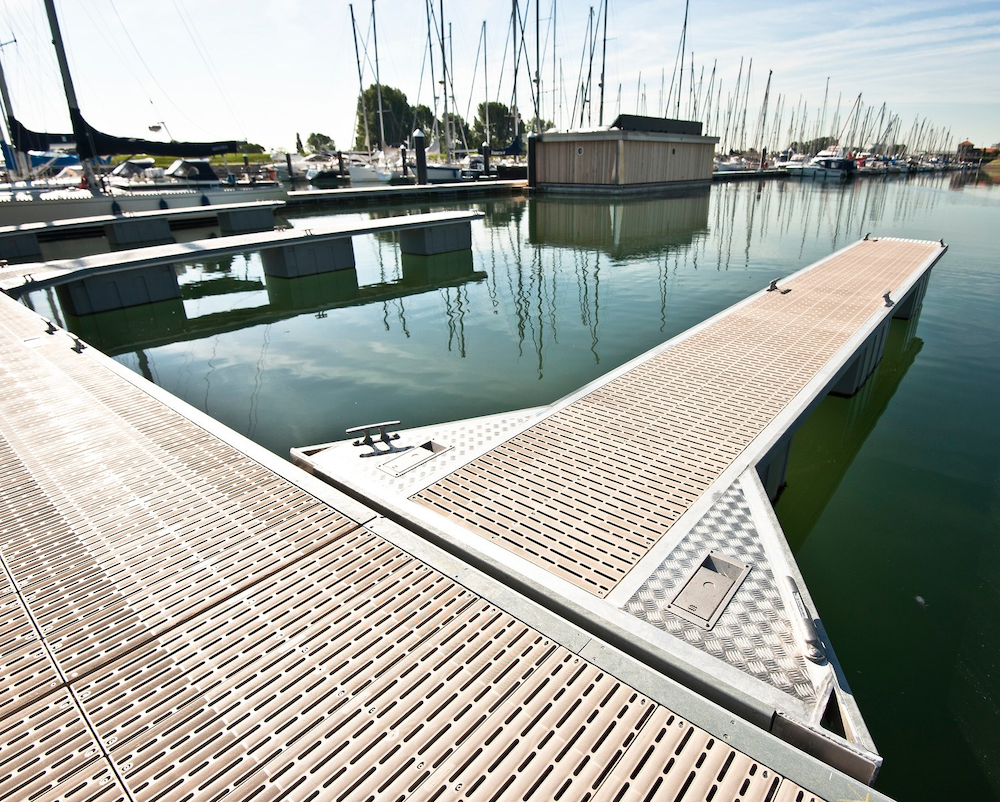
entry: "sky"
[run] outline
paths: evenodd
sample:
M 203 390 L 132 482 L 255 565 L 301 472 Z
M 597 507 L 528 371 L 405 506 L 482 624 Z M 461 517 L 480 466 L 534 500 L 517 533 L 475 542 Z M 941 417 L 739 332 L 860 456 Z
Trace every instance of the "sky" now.
M 859 95 L 860 114 L 884 128 L 894 116 L 899 118 L 897 141 L 914 141 L 919 129 L 952 147 L 966 139 L 981 147 L 1000 143 L 1000 4 L 995 0 L 913 1 L 903 4 L 845 2 L 690 2 L 686 30 L 684 0 L 608 0 L 606 39 L 600 0 L 531 0 L 520 0 L 526 57 L 518 60 L 516 104 L 525 119 L 535 116 L 529 77 L 540 54 L 541 117 L 562 129 L 582 126 L 578 86 L 592 69 L 591 103 L 583 112 L 583 128 L 609 124 L 619 112 L 695 119 L 709 120 L 707 134 L 778 149 L 803 135 L 839 135 Z M 324 133 L 344 150 L 353 147 L 359 80 L 355 41 L 361 54 L 364 86 L 375 84 L 376 40 L 380 83 L 402 90 L 411 104 L 433 105 L 426 0 L 359 0 L 351 4 L 337 0 L 55 0 L 78 102 L 87 121 L 111 135 L 201 141 L 233 138 L 258 143 L 272 151 L 295 148 L 296 134 Z M 434 13 L 433 64 L 435 82 L 441 80 L 440 18 L 443 10 L 448 66 L 455 93 L 448 106 L 470 121 L 485 99 L 514 105 L 514 56 L 511 35 L 512 1 L 429 0 Z M 33 130 L 59 132 L 70 130 L 64 95 L 42 0 L 0 0 L 0 57 L 16 117 Z M 685 34 L 683 84 L 677 64 L 683 30 Z M 603 64 L 605 79 L 603 109 L 598 85 Z

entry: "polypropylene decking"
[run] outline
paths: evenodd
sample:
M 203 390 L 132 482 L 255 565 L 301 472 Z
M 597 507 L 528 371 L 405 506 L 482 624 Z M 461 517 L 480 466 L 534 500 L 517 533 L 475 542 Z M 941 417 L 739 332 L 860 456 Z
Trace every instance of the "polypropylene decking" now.
M 772 508 L 769 495 L 779 488 L 793 432 L 828 391 L 854 393 L 878 364 L 893 317 L 910 318 L 922 302 L 930 269 L 947 249 L 942 242 L 866 238 L 777 282 L 544 409 L 400 431 L 394 441 L 351 440 L 292 449 L 294 461 L 591 632 L 737 714 L 865 782 L 872 782 L 882 762 Z
M 0 798 L 42 800 L 203 800 L 625 799 L 814 800 L 813 795 L 730 744 L 745 730 L 726 713 L 714 714 L 718 732 L 708 732 L 580 654 L 614 652 L 566 625 L 559 641 L 474 589 L 476 572 L 440 559 L 463 583 L 377 533 L 379 519 L 345 497 L 340 511 L 241 449 L 161 401 L 159 394 L 60 332 L 49 334 L 41 318 L 0 295 L 0 608 L 4 610 L 0 702 Z M 781 760 L 827 782 L 836 774 L 778 743 Z M 859 785 L 841 779 L 844 797 L 859 794 Z
M 908 240 L 865 240 L 784 281 L 776 291 L 761 294 L 568 403 L 505 442 L 413 495 L 411 499 L 598 597 L 606 597 L 671 528 L 874 315 L 885 310 L 884 294 L 905 284 L 917 268 L 943 252 L 941 244 Z

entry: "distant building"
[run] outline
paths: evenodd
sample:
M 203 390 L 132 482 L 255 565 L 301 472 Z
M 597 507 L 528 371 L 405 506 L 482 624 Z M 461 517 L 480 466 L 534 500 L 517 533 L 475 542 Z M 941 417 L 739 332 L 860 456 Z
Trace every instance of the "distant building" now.
M 981 161 L 986 162 L 992 161 L 1000 157 L 1000 146 L 996 145 L 990 147 L 980 148 L 976 148 L 971 141 L 962 141 L 957 148 L 957 157 L 958 161 L 977 162 Z
M 542 191 L 567 192 L 604 192 L 616 194 L 644 194 L 670 189 L 711 184 L 713 157 L 718 138 L 702 135 L 702 123 L 631 115 L 620 115 L 609 128 L 585 131 L 549 131 L 535 138 L 535 188 Z

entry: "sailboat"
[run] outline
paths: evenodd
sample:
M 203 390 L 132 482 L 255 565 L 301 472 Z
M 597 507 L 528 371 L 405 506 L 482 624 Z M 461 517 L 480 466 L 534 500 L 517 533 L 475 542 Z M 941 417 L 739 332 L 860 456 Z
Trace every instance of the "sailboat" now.
M 791 176 L 806 176 L 823 179 L 832 178 L 838 180 L 849 180 L 857 174 L 857 162 L 840 144 L 843 139 L 852 116 L 861 99 L 859 94 L 839 136 L 831 147 L 821 150 L 814 158 L 796 167 L 785 167 Z
M 452 125 L 448 109 L 448 100 L 450 88 L 450 80 L 446 55 L 446 45 L 443 0 L 439 0 L 440 34 L 439 38 L 441 53 L 443 100 L 442 131 L 427 150 L 426 175 L 429 184 L 457 182 L 462 179 L 462 165 L 453 160 L 454 147 Z M 428 35 L 427 41 L 431 64 L 433 82 L 433 67 L 432 4 L 428 0 L 425 9 L 427 19 Z M 433 108 L 436 115 L 436 96 Z
M 276 181 L 243 179 L 191 181 L 170 180 L 172 174 L 188 180 L 194 171 L 208 177 L 211 171 L 207 159 L 209 155 L 240 152 L 240 143 L 235 140 L 203 143 L 155 141 L 111 136 L 97 130 L 84 119 L 76 99 L 53 0 L 44 1 L 65 91 L 73 134 L 48 134 L 31 131 L 19 122 L 12 112 L 8 92 L 0 70 L 0 81 L 8 126 L 15 150 L 22 152 L 50 150 L 53 143 L 73 140 L 83 168 L 83 178 L 77 187 L 12 186 L 0 192 L 0 225 L 17 225 L 26 223 L 171 208 L 283 199 L 287 191 Z M 145 181 L 113 186 L 97 175 L 93 167 L 94 160 L 101 156 L 136 154 L 175 156 L 179 161 L 165 172 L 166 181 Z

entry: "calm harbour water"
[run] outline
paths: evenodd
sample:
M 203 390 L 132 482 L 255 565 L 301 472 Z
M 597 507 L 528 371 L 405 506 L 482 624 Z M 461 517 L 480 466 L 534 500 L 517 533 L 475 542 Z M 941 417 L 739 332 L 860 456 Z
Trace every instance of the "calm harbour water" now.
M 780 278 L 866 235 L 945 240 L 950 250 L 935 267 L 922 311 L 912 322 L 895 321 L 884 362 L 856 397 L 826 399 L 795 437 L 787 483 L 776 511 L 886 765 L 875 787 L 899 799 L 1000 799 L 1000 322 L 1000 285 L 996 255 L 1000 186 L 965 184 L 957 174 L 856 181 L 846 186 L 794 181 L 722 184 L 690 197 L 647 200 L 512 199 L 343 213 L 358 218 L 448 208 L 480 208 L 487 218 L 474 224 L 472 253 L 423 259 L 401 256 L 392 235 L 356 238 L 357 283 L 349 272 L 292 281 L 264 277 L 260 253 L 178 266 L 183 300 L 83 318 L 66 316 L 50 291 L 28 299 L 40 313 L 54 315 L 85 339 L 200 409 L 284 457 L 291 447 L 343 439 L 346 427 L 396 418 L 409 427 L 549 403 Z M 321 214 L 290 218 L 292 226 L 306 227 Z

